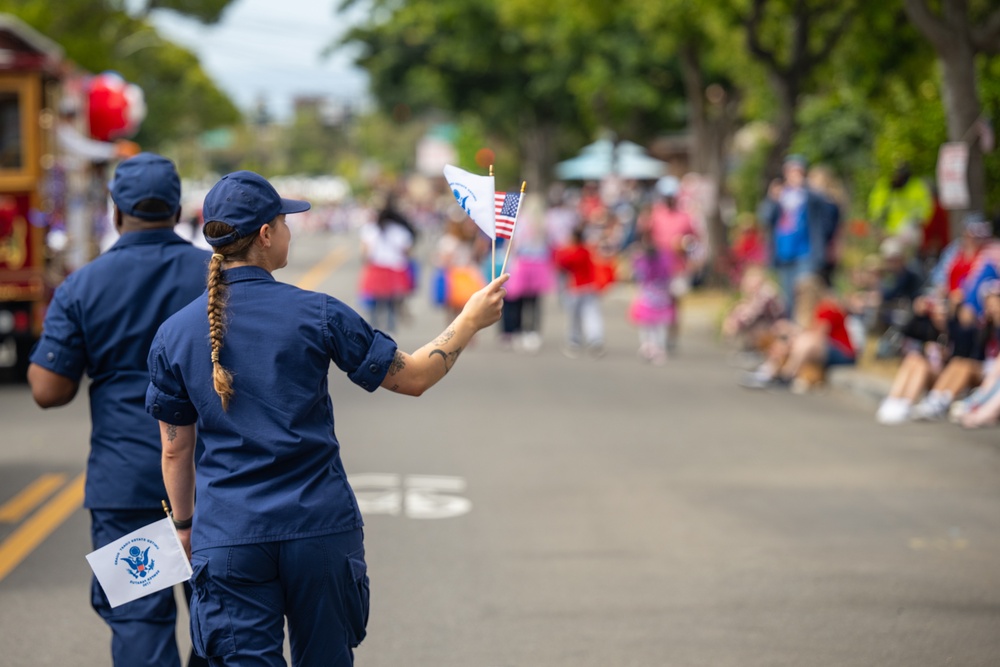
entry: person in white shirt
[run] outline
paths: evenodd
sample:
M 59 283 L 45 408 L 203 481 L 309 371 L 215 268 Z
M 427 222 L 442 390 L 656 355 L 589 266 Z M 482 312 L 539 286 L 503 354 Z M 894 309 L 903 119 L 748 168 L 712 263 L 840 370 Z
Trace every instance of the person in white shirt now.
M 372 326 L 391 334 L 395 331 L 400 305 L 403 298 L 412 290 L 412 280 L 410 272 L 410 255 L 415 239 L 413 231 L 389 206 L 380 212 L 375 221 L 365 224 L 360 231 L 360 236 L 364 266 L 360 278 L 360 293 L 362 301 L 367 305 L 369 313 L 368 319 Z

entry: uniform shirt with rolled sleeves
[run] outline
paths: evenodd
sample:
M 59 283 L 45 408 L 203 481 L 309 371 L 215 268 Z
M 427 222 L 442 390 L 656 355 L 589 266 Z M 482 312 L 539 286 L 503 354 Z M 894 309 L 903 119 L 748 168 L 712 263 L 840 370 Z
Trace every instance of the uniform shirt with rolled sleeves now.
M 362 518 L 342 464 L 327 380 L 331 361 L 361 388 L 371 392 L 380 386 L 398 349 L 393 339 L 369 326 L 355 311 L 334 298 L 275 281 L 271 274 L 259 267 L 243 266 L 224 271 L 227 288 L 225 315 L 227 325 L 220 357 L 221 364 L 232 373 L 234 394 L 226 412 L 213 388 L 206 294 L 163 323 L 150 350 L 147 411 L 162 422 L 178 425 L 196 424 L 205 449 L 196 462 L 196 507 L 191 544 L 195 551 L 212 547 L 278 541 L 337 533 L 361 527 Z
M 56 290 L 45 317 L 42 336 L 31 355 L 30 362 L 78 382 L 85 372 L 90 378 L 91 448 L 88 460 L 85 491 L 85 506 L 90 509 L 157 509 L 166 496 L 161 471 L 161 448 L 158 424 L 145 413 L 144 399 L 149 379 L 146 360 L 153 337 L 162 322 L 204 292 L 209 252 L 195 248 L 168 228 L 127 232 L 104 254 L 67 277 Z

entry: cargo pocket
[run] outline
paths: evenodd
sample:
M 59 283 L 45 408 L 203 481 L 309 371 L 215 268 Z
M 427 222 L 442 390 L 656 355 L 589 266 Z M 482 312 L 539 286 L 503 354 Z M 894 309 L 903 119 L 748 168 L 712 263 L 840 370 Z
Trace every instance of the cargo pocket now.
M 367 567 L 364 557 L 364 547 L 348 555 L 347 560 L 348 571 L 350 579 L 345 589 L 345 604 L 350 644 L 352 648 L 357 647 L 366 636 L 366 626 L 368 621 L 370 604 L 370 588 Z
M 190 604 L 190 620 L 192 645 L 198 655 L 205 658 L 229 655 L 236 651 L 233 627 L 218 586 L 212 581 L 208 571 L 208 561 L 192 557 L 192 564 L 193 573 L 191 578 L 192 594 Z

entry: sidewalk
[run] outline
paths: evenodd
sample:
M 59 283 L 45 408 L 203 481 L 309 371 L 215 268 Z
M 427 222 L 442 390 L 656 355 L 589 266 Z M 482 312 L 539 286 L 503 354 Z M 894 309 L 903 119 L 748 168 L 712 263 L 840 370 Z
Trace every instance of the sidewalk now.
M 827 381 L 831 388 L 850 392 L 878 404 L 888 394 L 900 361 L 895 359 L 884 360 L 874 359 L 874 339 L 870 339 L 856 366 L 850 367 L 835 367 L 828 372 Z M 732 301 L 732 296 L 724 290 L 700 289 L 684 298 L 684 324 L 701 328 L 709 327 L 716 336 L 725 311 Z

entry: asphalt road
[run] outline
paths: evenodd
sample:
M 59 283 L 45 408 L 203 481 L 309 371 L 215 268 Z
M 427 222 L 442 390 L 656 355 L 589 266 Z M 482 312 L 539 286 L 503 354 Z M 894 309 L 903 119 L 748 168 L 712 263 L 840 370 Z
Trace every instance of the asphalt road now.
M 679 354 L 663 368 L 643 367 L 635 357 L 636 335 L 624 319 L 628 291 L 618 290 L 605 301 L 610 349 L 605 358 L 569 360 L 559 353 L 563 319 L 552 298 L 546 308 L 545 347 L 535 356 L 502 350 L 493 331 L 483 332 L 444 381 L 420 399 L 360 391 L 334 370 L 331 385 L 345 463 L 365 510 L 367 550 L 373 594 L 368 638 L 356 653 L 359 667 L 495 667 L 526 665 L 728 667 L 994 666 L 1000 664 L 1000 457 L 997 431 L 965 432 L 947 424 L 878 427 L 870 404 L 845 393 L 803 396 L 742 390 L 711 332 L 711 315 L 690 309 Z M 85 466 L 89 426 L 85 395 L 67 408 L 44 412 L 35 408 L 25 387 L 0 387 L 0 576 L 0 649 L 0 664 L 11 667 L 108 665 L 109 632 L 89 608 L 89 517 L 75 502 L 74 482 Z M 279 279 L 305 282 L 354 302 L 357 261 L 350 238 L 293 237 L 293 258 Z M 425 291 L 412 302 L 412 321 L 399 332 L 401 346 L 412 351 L 444 329 L 444 316 L 428 306 Z M 34 487 L 39 501 L 12 508 L 8 501 Z

